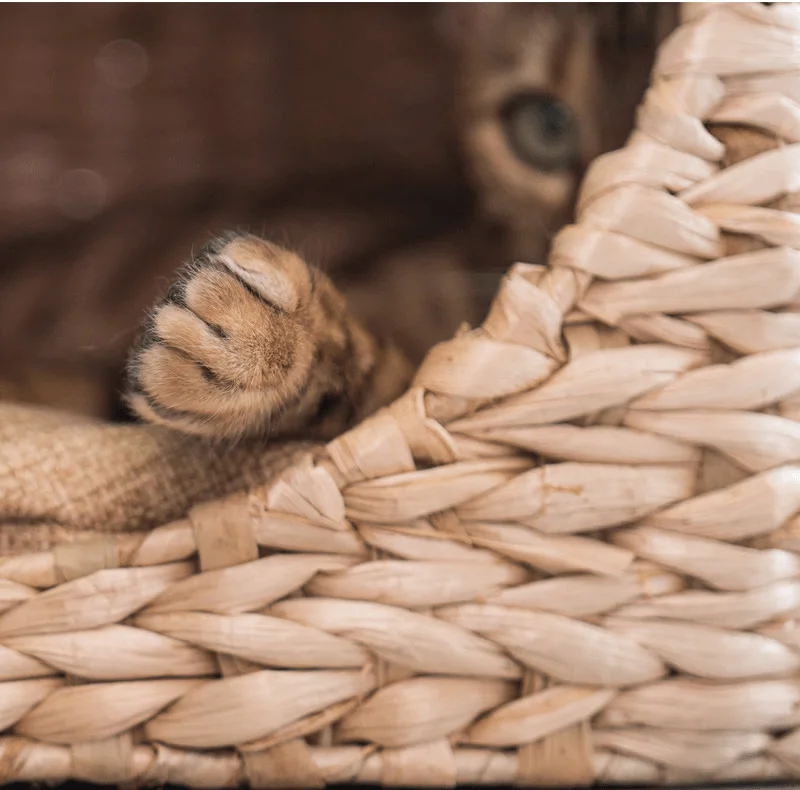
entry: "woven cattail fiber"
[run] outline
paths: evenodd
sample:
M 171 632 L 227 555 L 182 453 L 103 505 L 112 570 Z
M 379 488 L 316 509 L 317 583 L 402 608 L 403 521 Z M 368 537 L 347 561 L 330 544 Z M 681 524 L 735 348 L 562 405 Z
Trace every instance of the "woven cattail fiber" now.
M 197 787 L 320 787 L 337 781 L 445 787 L 460 784 L 575 785 L 752 781 L 800 778 L 800 313 L 800 223 L 794 213 L 800 188 L 800 6 L 695 4 L 662 47 L 628 146 L 593 163 L 583 185 L 576 221 L 555 238 L 548 268 L 517 263 L 508 273 L 485 324 L 431 350 L 405 397 L 353 430 L 296 461 L 270 481 L 200 505 L 153 531 L 128 532 L 119 503 L 148 501 L 148 516 L 166 515 L 141 480 L 192 487 L 195 472 L 170 481 L 164 452 L 178 464 L 186 449 L 151 431 L 136 482 L 102 491 L 83 487 L 78 501 L 56 484 L 66 453 L 45 454 L 44 436 L 80 441 L 89 432 L 106 468 L 121 437 L 98 425 L 28 424 L 31 453 L 5 466 L 4 479 L 27 479 L 13 507 L 19 521 L 52 518 L 64 531 L 97 529 L 87 503 L 100 496 L 113 531 L 4 559 L 0 572 L 0 779 L 25 781 L 76 778 L 108 783 L 165 782 Z M 234 490 L 230 477 L 210 471 L 210 491 Z M 271 463 L 255 459 L 242 480 L 256 479 Z

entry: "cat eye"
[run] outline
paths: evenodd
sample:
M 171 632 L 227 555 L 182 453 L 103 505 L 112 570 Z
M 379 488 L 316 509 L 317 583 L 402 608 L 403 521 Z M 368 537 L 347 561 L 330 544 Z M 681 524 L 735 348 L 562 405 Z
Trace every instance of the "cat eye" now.
M 577 119 L 566 105 L 549 96 L 537 94 L 523 94 L 515 97 L 501 110 L 501 118 L 509 145 L 517 157 L 529 165 L 545 172 L 568 170 L 573 166 L 579 154 L 580 137 Z

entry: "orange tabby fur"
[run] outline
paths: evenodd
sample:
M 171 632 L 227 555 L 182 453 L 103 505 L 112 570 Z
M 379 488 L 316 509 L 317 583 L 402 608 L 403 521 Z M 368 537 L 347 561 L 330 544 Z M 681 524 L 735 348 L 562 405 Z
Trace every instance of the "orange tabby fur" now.
M 330 438 L 405 391 L 413 369 L 395 346 L 380 342 L 350 315 L 343 298 L 325 275 L 292 253 L 253 235 L 239 233 L 222 237 L 209 244 L 180 271 L 178 279 L 150 316 L 129 361 L 128 405 L 143 419 L 185 432 L 212 437 L 237 438 L 250 435 L 279 436 L 302 434 L 310 438 Z

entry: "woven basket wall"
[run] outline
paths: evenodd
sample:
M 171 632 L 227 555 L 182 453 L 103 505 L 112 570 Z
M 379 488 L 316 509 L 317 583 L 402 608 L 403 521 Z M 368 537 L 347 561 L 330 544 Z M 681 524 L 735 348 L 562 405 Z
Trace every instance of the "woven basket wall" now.
M 629 146 L 596 162 L 585 179 L 576 223 L 555 238 L 549 267 L 513 266 L 483 327 L 433 349 L 405 397 L 264 488 L 195 508 L 186 519 L 139 537 L 129 535 L 6 560 L 0 567 L 0 778 L 7 780 L 153 781 L 197 786 L 312 786 L 351 781 L 392 785 L 658 783 L 749 781 L 800 776 L 800 348 L 800 223 L 793 212 L 800 187 L 800 7 L 695 4 L 662 49 Z

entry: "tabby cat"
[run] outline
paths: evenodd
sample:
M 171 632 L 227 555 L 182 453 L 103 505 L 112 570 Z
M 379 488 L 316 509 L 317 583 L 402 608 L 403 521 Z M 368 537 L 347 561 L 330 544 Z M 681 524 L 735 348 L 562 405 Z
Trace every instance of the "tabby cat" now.
M 353 314 L 331 280 L 296 254 L 248 233 L 235 233 L 216 238 L 181 270 L 176 281 L 149 317 L 129 363 L 128 403 L 140 417 L 178 430 L 213 437 L 302 435 L 322 439 L 331 437 L 404 392 L 414 369 L 397 343 L 416 360 L 419 354 L 408 336 L 424 337 L 427 345 L 444 338 L 419 329 L 436 320 L 429 309 L 393 308 L 393 298 L 416 276 L 424 289 L 427 263 L 424 250 L 394 266 L 380 268 L 370 282 L 348 295 L 358 308 Z M 569 217 L 583 170 L 596 155 L 621 145 L 633 123 L 633 111 L 647 83 L 655 45 L 674 22 L 674 8 L 658 4 L 452 4 L 442 7 L 441 26 L 455 47 L 461 76 L 459 102 L 465 155 L 480 201 L 482 235 L 462 233 L 441 241 L 430 259 L 430 289 L 443 286 L 434 282 L 434 263 L 443 261 L 443 273 L 458 271 L 468 284 L 460 303 L 461 317 L 474 324 L 481 319 L 507 260 L 543 262 L 550 237 Z M 378 340 L 367 327 L 389 328 L 389 340 Z M 498 265 L 486 265 L 490 248 Z

